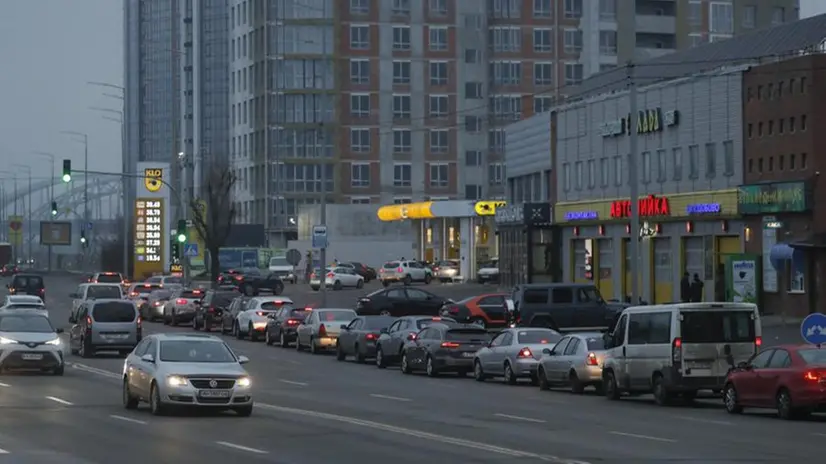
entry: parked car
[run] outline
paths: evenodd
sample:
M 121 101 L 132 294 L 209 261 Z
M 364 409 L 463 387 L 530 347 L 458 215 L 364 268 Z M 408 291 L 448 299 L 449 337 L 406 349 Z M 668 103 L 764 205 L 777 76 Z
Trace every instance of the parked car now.
M 535 385 L 538 381 L 537 372 L 540 358 L 545 350 L 550 350 L 563 337 L 560 333 L 550 329 L 540 328 L 513 328 L 504 330 L 495 336 L 487 346 L 483 347 L 476 353 L 474 361 L 474 376 L 477 381 L 483 381 L 490 377 L 497 376 L 502 376 L 506 382 L 512 385 L 516 384 L 520 378 L 529 378 Z
M 401 372 L 406 375 L 416 371 L 424 370 L 428 376 L 435 377 L 444 372 L 454 372 L 463 377 L 473 370 L 474 360 L 476 352 L 490 342 L 490 334 L 484 329 L 471 325 L 453 323 L 442 321 L 427 326 L 405 343 L 401 356 Z
M 289 344 L 295 341 L 298 328 L 301 324 L 311 312 L 311 308 L 283 307 L 276 312 L 268 314 L 268 318 L 265 339 L 267 345 L 271 345 L 277 342 L 282 348 L 287 348 Z
M 449 302 L 442 306 L 440 310 L 440 314 L 446 317 L 450 317 L 460 322 L 474 324 L 484 328 L 497 328 L 508 327 L 510 320 L 509 313 L 506 300 L 510 295 L 503 293 L 492 293 L 472 296 L 456 302 Z
M 398 319 L 389 326 L 387 330 L 382 330 L 377 342 L 376 353 L 376 364 L 378 368 L 383 369 L 390 365 L 398 364 L 401 360 L 401 356 L 406 342 L 414 339 L 417 333 L 431 324 L 444 322 L 449 323 L 455 323 L 456 321 L 450 318 L 427 316 L 406 316 Z
M 511 296 L 515 306 L 516 325 L 527 327 L 545 327 L 560 331 L 607 330 L 615 320 L 618 313 L 607 306 L 596 286 L 592 284 L 566 283 L 548 283 L 544 284 L 520 284 L 515 287 Z
M 250 270 L 242 274 L 236 274 L 234 277 L 234 288 L 236 288 L 242 293 L 247 296 L 256 296 L 263 292 L 267 292 L 275 295 L 279 295 L 284 292 L 285 285 L 278 273 L 269 273 L 265 276 L 257 270 Z
M 356 273 L 364 278 L 364 282 L 367 283 L 377 278 L 377 273 L 376 269 L 359 262 L 346 262 L 344 263 L 339 263 L 339 266 L 349 267 L 353 269 Z
M 422 282 L 426 284 L 430 283 L 432 279 L 432 273 L 429 268 L 416 261 L 399 260 L 401 261 L 391 261 L 384 264 L 379 270 L 379 278 L 383 286 L 387 287 L 392 283 L 402 283 L 405 285 L 410 285 L 415 282 Z
M 344 361 L 346 357 L 351 355 L 355 357 L 356 362 L 363 363 L 369 358 L 375 358 L 376 354 L 376 343 L 381 334 L 382 330 L 385 330 L 397 319 L 389 316 L 360 316 L 346 325 L 342 325 L 336 347 L 337 357 L 338 361 Z
M 433 266 L 433 270 L 440 282 L 444 283 L 453 281 L 454 278 L 459 276 L 461 272 L 460 269 L 460 262 L 457 260 L 441 260 Z
M 605 356 L 605 346 L 602 333 L 593 332 L 591 333 L 576 333 L 568 335 L 557 342 L 555 346 L 542 350 L 542 355 L 539 361 L 538 375 L 539 387 L 543 390 L 559 387 L 569 388 L 573 393 L 582 393 L 586 387 L 594 387 L 597 393 L 602 394 L 603 389 L 602 366 Z
M 274 313 L 283 307 L 288 306 L 292 307 L 294 304 L 290 298 L 279 296 L 261 296 L 248 299 L 242 309 L 235 314 L 235 319 L 232 331 L 237 339 L 242 339 L 247 337 L 252 341 L 257 341 L 259 337 L 266 334 L 267 326 L 269 320 L 268 315 Z
M 354 268 L 343 266 L 327 268 L 324 274 L 325 282 L 325 286 L 334 290 L 340 290 L 346 287 L 357 288 L 362 288 L 365 281 L 363 277 L 355 272 Z M 311 288 L 316 291 L 320 289 L 322 274 L 320 269 L 315 269 L 311 275 L 309 283 Z
M 499 283 L 499 275 L 498 258 L 493 258 L 491 261 L 481 264 L 477 272 L 477 282 L 482 284 L 491 283 Z
M 356 310 L 359 315 L 382 315 L 398 317 L 416 315 L 422 315 L 439 316 L 440 309 L 447 303 L 453 303 L 450 299 L 433 294 L 419 288 L 407 287 L 395 287 L 377 290 L 357 300 Z
M 358 316 L 353 310 L 347 309 L 325 308 L 319 308 L 312 311 L 310 315 L 298 327 L 295 346 L 297 351 L 302 351 L 304 347 L 308 347 L 311 354 L 317 354 L 325 350 L 329 350 L 335 347 L 341 330 L 341 325 L 347 324 Z

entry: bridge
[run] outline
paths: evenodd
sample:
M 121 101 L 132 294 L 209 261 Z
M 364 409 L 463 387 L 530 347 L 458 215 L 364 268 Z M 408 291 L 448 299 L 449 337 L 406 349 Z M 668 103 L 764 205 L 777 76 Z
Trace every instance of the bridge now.
M 74 218 L 83 219 L 84 194 L 86 193 L 86 177 L 82 174 L 74 174 L 71 183 L 64 183 L 61 179 L 32 182 L 32 211 L 31 220 L 36 221 L 52 220 L 51 205 L 49 199 L 50 187 L 54 186 L 55 195 L 53 199 L 58 205 L 58 219 L 65 220 Z M 121 214 L 122 206 L 122 179 L 114 176 L 108 179 L 97 176 L 89 176 L 88 194 L 89 220 L 93 221 L 113 218 Z M 28 183 L 18 178 L 17 193 L 7 189 L 0 205 L 6 216 L 13 214 L 15 202 L 18 202 L 18 215 L 25 216 L 28 211 L 28 198 L 29 192 Z M 5 186 L 9 185 L 7 180 Z

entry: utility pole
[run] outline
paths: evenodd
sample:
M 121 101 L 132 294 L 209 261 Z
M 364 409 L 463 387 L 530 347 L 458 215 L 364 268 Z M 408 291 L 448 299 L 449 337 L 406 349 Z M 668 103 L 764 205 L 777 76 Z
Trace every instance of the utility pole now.
M 34 154 L 46 157 L 50 160 L 51 164 L 51 183 L 48 190 L 49 200 L 51 203 L 55 202 L 54 189 L 56 182 L 55 159 L 57 158 L 53 154 L 46 152 L 39 152 L 37 151 L 32 153 Z M 52 246 L 50 243 L 47 247 L 47 270 L 50 271 L 52 270 Z M 41 242 L 43 241 L 41 236 Z
M 32 211 L 32 174 L 31 167 L 23 164 L 14 164 L 13 166 L 27 171 L 28 179 L 28 191 L 27 198 L 28 196 L 27 219 L 28 241 L 27 253 L 28 253 L 27 261 L 31 262 L 33 255 L 33 242 L 34 236 L 33 232 Z
M 322 299 L 322 308 L 327 306 L 326 270 L 327 256 L 327 251 L 326 247 L 329 243 L 323 243 L 320 252 L 320 288 Z M 326 227 L 327 192 L 326 167 L 322 171 L 322 192 L 320 210 L 320 225 Z M 322 15 L 324 23 L 322 34 L 322 60 L 327 61 L 327 30 L 329 26 L 327 19 L 327 2 L 325 1 L 322 8 Z M 322 112 L 322 121 L 319 125 L 322 150 L 324 149 L 325 139 L 323 118 L 325 117 Z M 329 240 L 329 232 L 326 239 Z
M 181 256 L 178 257 L 182 266 L 184 282 L 188 282 L 191 275 L 189 258 L 186 254 L 186 245 L 191 241 L 189 237 L 193 232 L 189 230 L 190 215 L 190 211 L 193 195 L 193 188 L 190 187 L 188 181 L 189 177 L 188 172 L 191 163 L 188 162 L 187 155 L 183 152 L 178 152 L 178 158 L 180 165 L 180 184 L 179 188 L 181 193 L 180 198 L 180 206 L 181 212 L 179 216 L 187 221 L 187 226 L 188 238 L 186 242 L 179 245 L 179 252 Z
M 631 214 L 630 223 L 630 251 L 631 296 L 631 305 L 638 305 L 640 300 L 639 283 L 641 278 L 639 266 L 641 259 L 639 254 L 640 242 L 639 232 L 640 228 L 640 223 L 638 199 L 639 195 L 639 171 L 637 167 L 638 152 L 638 94 L 635 80 L 634 63 L 630 60 L 627 65 L 627 73 L 629 89 L 630 122 L 629 127 L 630 131 L 629 142 L 629 159 L 628 163 L 630 194 L 630 210 Z

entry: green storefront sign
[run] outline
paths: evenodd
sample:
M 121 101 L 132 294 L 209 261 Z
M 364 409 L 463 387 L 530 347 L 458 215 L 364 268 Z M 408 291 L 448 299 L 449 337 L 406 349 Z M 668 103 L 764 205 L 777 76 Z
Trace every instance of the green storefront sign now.
M 809 193 L 806 182 L 790 182 L 744 185 L 738 188 L 738 214 L 765 214 L 789 212 L 804 212 L 810 209 L 810 202 Z

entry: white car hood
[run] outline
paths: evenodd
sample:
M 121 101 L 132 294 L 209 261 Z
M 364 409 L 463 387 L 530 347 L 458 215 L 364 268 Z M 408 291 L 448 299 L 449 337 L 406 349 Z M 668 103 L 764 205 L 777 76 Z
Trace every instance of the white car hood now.
M 247 376 L 247 373 L 239 363 L 208 363 L 166 362 L 161 361 L 163 365 L 163 370 L 166 375 L 173 375 L 190 376 L 194 375 L 215 376 Z
M 499 273 L 499 269 L 497 268 L 488 267 L 484 267 L 479 269 L 478 273 L 481 274 L 492 274 Z
M 18 341 L 22 343 L 32 342 L 43 343 L 53 340 L 59 336 L 55 333 L 43 333 L 21 332 L 0 332 L 0 337 Z

